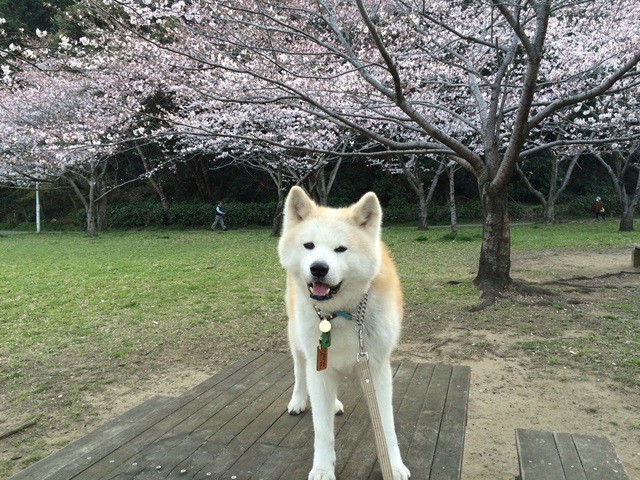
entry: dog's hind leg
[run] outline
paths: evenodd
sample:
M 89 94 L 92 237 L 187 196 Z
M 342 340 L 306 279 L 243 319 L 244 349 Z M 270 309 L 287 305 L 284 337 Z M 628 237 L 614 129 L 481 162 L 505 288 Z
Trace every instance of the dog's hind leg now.
M 307 407 L 308 389 L 307 384 L 306 361 L 303 353 L 298 349 L 292 346 L 292 355 L 294 363 L 294 378 L 295 380 L 294 387 L 291 399 L 288 405 L 288 410 L 289 414 L 296 415 L 305 411 Z

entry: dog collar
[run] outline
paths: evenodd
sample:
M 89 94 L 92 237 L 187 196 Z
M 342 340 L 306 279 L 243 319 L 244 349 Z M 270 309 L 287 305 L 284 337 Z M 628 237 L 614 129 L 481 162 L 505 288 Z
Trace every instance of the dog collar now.
M 353 320 L 354 317 L 353 314 L 343 311 L 336 311 L 330 314 L 326 315 L 323 313 L 317 305 L 313 305 L 316 312 L 320 321 L 330 321 L 338 317 L 338 316 L 347 320 Z M 364 316 L 364 312 L 366 308 L 366 304 L 368 297 L 368 291 L 363 297 L 358 306 L 358 316 Z
M 314 308 L 320 320 L 319 325 L 320 334 L 319 343 L 317 350 L 317 370 L 320 371 L 326 369 L 328 365 L 328 349 L 331 345 L 331 331 L 332 327 L 331 320 L 339 316 L 348 320 L 353 320 L 353 315 L 343 311 L 337 311 L 327 316 L 323 315 L 322 311 L 314 304 Z M 358 310 L 356 316 L 357 323 L 356 330 L 358 333 L 360 350 L 357 357 L 358 361 L 364 357 L 368 358 L 367 354 L 364 350 L 364 342 L 363 337 L 364 325 L 363 321 L 368 297 L 368 291 L 364 295 L 358 306 Z
M 352 314 L 342 311 L 337 311 L 329 315 L 324 315 L 322 311 L 316 306 L 314 304 L 314 310 L 315 308 L 317 314 L 321 321 L 324 320 L 330 321 L 338 317 L 338 316 L 343 318 L 347 320 L 352 320 L 353 318 Z

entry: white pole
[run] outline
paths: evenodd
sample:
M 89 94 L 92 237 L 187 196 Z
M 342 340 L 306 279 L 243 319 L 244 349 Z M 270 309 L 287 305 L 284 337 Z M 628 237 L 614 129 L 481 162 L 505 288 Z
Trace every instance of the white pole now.
M 37 233 L 40 233 L 40 212 L 39 191 L 39 182 L 36 182 L 36 221 Z

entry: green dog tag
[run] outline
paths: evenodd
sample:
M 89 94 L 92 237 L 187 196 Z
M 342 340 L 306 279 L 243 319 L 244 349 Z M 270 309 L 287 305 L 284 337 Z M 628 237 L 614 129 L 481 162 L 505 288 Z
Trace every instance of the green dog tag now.
M 327 348 L 331 346 L 331 333 L 329 332 L 323 332 L 321 334 L 319 343 L 321 348 Z

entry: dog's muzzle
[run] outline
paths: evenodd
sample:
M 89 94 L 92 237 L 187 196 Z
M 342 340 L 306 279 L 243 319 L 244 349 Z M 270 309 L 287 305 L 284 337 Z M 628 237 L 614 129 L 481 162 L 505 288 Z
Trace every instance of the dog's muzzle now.
M 341 283 L 335 286 L 331 286 L 319 281 L 315 281 L 308 284 L 308 288 L 310 293 L 310 298 L 317 300 L 322 301 L 331 299 L 334 295 L 338 293 Z
M 310 267 L 310 272 L 314 279 L 313 281 L 307 284 L 310 294 L 310 298 L 321 301 L 330 299 L 339 291 L 341 283 L 333 286 L 321 281 L 329 274 L 329 265 L 323 262 L 314 262 Z

